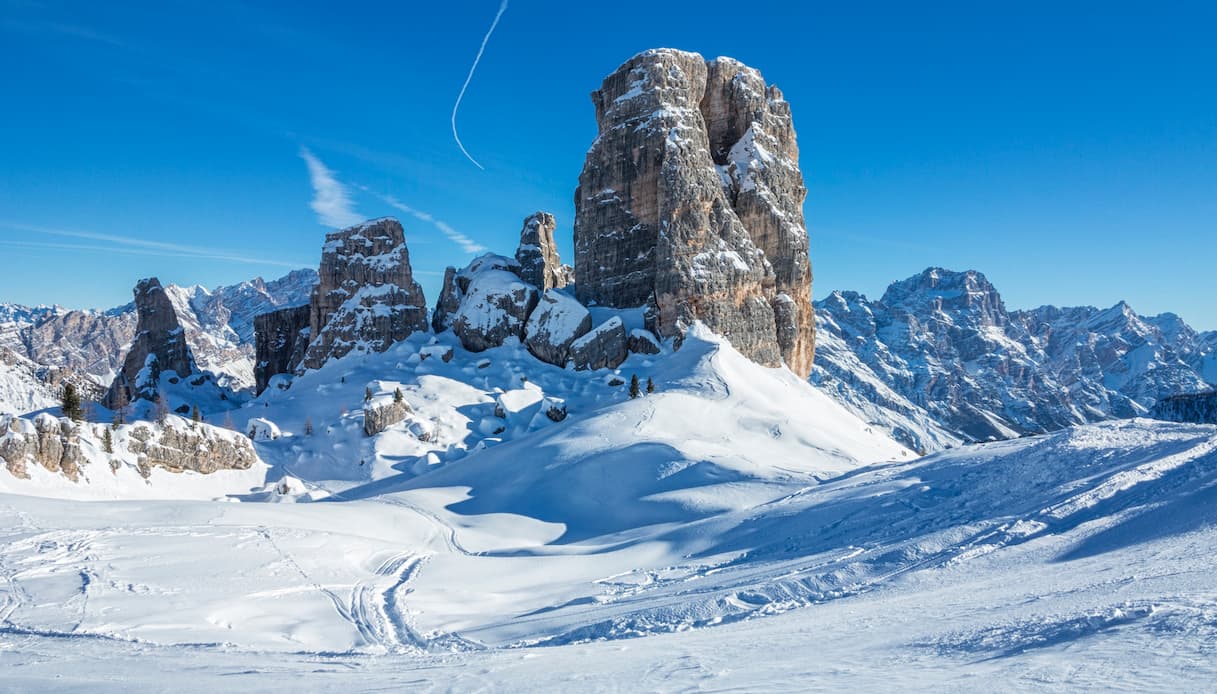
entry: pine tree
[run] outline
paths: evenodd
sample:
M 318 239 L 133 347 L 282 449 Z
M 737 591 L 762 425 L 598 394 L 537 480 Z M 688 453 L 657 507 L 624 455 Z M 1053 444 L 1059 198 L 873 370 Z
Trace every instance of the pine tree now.
M 648 376 L 646 387 L 646 394 L 650 394 L 654 393 L 655 387 L 652 379 Z
M 80 398 L 75 386 L 71 383 L 67 383 L 64 387 L 61 396 L 61 410 L 64 416 L 76 421 L 82 420 L 84 415 L 81 405 Z
M 235 425 L 233 421 L 231 411 L 226 411 L 225 416 L 223 423 L 224 428 L 230 430 L 235 430 Z
M 400 388 L 396 388 L 393 398 L 395 403 L 402 403 L 404 399 L 404 396 Z
M 104 430 L 102 443 L 104 452 L 108 454 L 113 454 L 113 441 L 111 431 L 108 427 Z
M 198 423 L 202 422 L 202 416 L 198 407 L 195 404 L 192 409 L 192 428 L 197 428 Z
M 303 425 L 303 432 L 305 436 L 310 436 L 314 433 L 314 429 L 313 424 L 310 418 L 306 418 Z
M 365 388 L 365 394 L 364 401 L 369 402 L 373 399 L 373 393 L 370 386 Z
M 629 397 L 632 399 L 639 397 L 641 393 L 640 388 L 639 379 L 635 373 L 631 378 L 629 389 Z

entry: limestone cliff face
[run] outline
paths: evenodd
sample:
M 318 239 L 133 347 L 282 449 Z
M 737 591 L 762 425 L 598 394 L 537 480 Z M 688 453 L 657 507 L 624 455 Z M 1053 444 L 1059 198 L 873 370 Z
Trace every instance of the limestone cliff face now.
M 256 316 L 254 320 L 256 359 L 254 370 L 257 394 L 264 391 L 272 377 L 277 374 L 289 373 L 303 361 L 310 333 L 310 305 L 304 305 L 286 308 Z
M 576 291 L 581 302 L 618 307 L 650 305 L 650 328 L 663 337 L 680 336 L 692 321 L 701 320 L 751 358 L 772 367 L 785 361 L 796 373 L 809 374 L 814 347 L 814 319 L 810 302 L 811 274 L 801 207 L 805 192 L 797 164 L 797 148 L 789 107 L 776 88 L 766 87 L 759 73 L 731 59 L 705 60 L 698 54 L 660 48 L 637 55 L 609 76 L 593 95 L 599 134 L 588 153 L 576 193 L 575 256 Z
M 310 341 L 302 363 L 303 368 L 318 368 L 331 358 L 338 358 L 356 349 L 380 352 L 414 332 L 427 329 L 425 300 L 421 288 L 413 278 L 402 226 L 396 219 L 383 218 L 327 234 L 319 274 L 320 280 L 310 299 Z
M 120 370 L 105 396 L 104 405 L 113 409 L 139 399 L 153 400 L 157 394 L 157 380 L 162 372 L 172 371 L 184 379 L 194 373 L 194 366 L 185 337 L 185 332 L 180 323 L 172 302 L 157 278 L 148 278 L 138 282 L 134 290 L 137 317 L 136 334 Z

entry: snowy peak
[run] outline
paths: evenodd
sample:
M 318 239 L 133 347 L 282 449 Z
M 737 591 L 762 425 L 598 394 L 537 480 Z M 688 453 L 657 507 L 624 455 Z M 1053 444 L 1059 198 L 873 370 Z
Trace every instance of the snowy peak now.
M 1007 312 L 998 291 L 980 272 L 933 268 L 891 285 L 878 302 L 853 292 L 836 292 L 816 304 L 819 335 L 817 369 L 812 379 L 862 417 L 886 427 L 900 440 L 917 449 L 932 450 L 955 441 L 982 441 L 1058 429 L 1069 425 L 1144 414 L 1157 400 L 1175 394 L 1202 391 L 1217 375 L 1213 345 L 1171 313 L 1146 319 L 1123 301 L 1110 308 L 1044 306 L 1030 311 Z

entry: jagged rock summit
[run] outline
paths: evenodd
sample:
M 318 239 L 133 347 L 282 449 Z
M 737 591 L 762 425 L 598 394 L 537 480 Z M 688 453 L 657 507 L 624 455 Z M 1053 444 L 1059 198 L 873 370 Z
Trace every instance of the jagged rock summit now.
M 801 207 L 805 194 L 789 105 L 776 87 L 767 86 L 759 72 L 727 57 L 708 61 L 695 53 L 657 48 L 636 55 L 612 73 L 592 95 L 599 133 L 588 153 L 575 197 L 576 217 L 574 226 L 576 290 L 581 302 L 620 308 L 648 306 L 648 326 L 662 337 L 679 337 L 698 319 L 757 362 L 774 367 L 784 362 L 803 377 L 811 371 L 815 335 L 808 240 Z
M 310 298 L 310 341 L 303 360 L 303 368 L 318 368 L 331 358 L 338 358 L 357 348 L 375 352 L 385 351 L 394 343 L 426 327 L 426 304 L 422 289 L 413 278 L 403 227 L 395 218 L 382 218 L 327 234 L 319 272 L 320 280 Z
M 552 214 L 539 211 L 525 219 L 515 257 L 520 266 L 520 278 L 542 291 L 563 287 L 570 282 L 566 267 L 561 264 L 554 236 L 556 221 Z
M 184 330 L 180 323 L 172 302 L 157 278 L 153 277 L 140 280 L 134 288 L 134 299 L 137 315 L 136 333 L 122 366 L 106 394 L 103 404 L 110 409 L 117 409 L 139 399 L 154 400 L 158 393 L 158 382 L 162 373 L 175 372 L 177 378 L 188 378 L 195 371 L 194 362 L 186 342 Z

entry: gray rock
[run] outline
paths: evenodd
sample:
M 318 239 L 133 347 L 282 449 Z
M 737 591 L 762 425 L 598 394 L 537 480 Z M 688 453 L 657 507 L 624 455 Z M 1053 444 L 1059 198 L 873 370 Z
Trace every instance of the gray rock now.
M 766 87 L 757 72 L 726 58 L 707 63 L 697 54 L 661 48 L 637 55 L 614 72 L 593 95 L 599 134 L 588 153 L 576 197 L 575 242 L 578 298 L 585 303 L 621 307 L 650 306 L 650 326 L 660 337 L 680 337 L 693 321 L 703 321 L 747 356 L 773 367 L 785 361 L 802 376 L 810 371 L 814 339 L 814 322 L 810 301 L 811 277 L 801 207 L 804 193 L 788 106 L 776 89 Z M 794 303 L 775 314 L 774 302 L 784 293 Z
M 564 366 L 569 356 L 570 347 L 577 339 L 590 332 L 592 325 L 591 313 L 571 295 L 559 290 L 551 289 L 545 291 L 529 317 L 525 329 L 525 346 L 535 356 L 542 361 L 559 366 Z
M 626 331 L 620 318 L 615 316 L 609 319 L 573 343 L 570 349 L 570 356 L 576 370 L 616 368 L 628 357 Z
M 157 278 L 148 278 L 138 282 L 134 290 L 137 319 L 136 333 L 121 369 L 112 383 L 104 399 L 104 404 L 112 410 L 139 399 L 154 400 L 157 395 L 157 380 L 162 372 L 175 372 L 179 378 L 187 378 L 195 371 L 193 359 L 188 348 L 183 329 L 170 299 Z
M 472 272 L 459 309 L 452 322 L 453 331 L 467 350 L 477 352 L 501 345 L 510 338 L 523 339 L 526 321 L 538 302 L 538 291 L 534 286 L 525 282 L 513 273 L 493 267 Z
M 630 331 L 627 341 L 627 347 L 629 352 L 641 354 L 653 355 L 661 353 L 661 346 L 654 334 L 646 330 L 637 329 Z
M 437 334 L 451 328 L 451 321 L 459 309 L 463 293 L 457 283 L 457 269 L 449 265 L 445 271 L 440 294 L 435 308 L 432 314 L 432 328 Z
M 373 352 L 382 352 L 414 332 L 427 329 L 425 301 L 421 287 L 413 278 L 403 229 L 397 219 L 383 218 L 327 234 L 319 272 L 320 279 L 310 298 L 310 341 L 302 365 L 306 369 L 318 368 L 331 358 L 340 358 L 358 347 Z
M 364 420 L 364 431 L 367 436 L 373 436 L 386 430 L 390 427 L 405 420 L 412 410 L 408 404 L 403 401 L 399 402 L 392 400 L 387 401 L 370 403 L 363 408 Z
M 202 423 L 187 426 L 183 420 L 177 420 L 166 426 L 137 425 L 132 428 L 128 442 L 128 449 L 139 456 L 139 466 L 142 473 L 148 477 L 153 467 L 161 467 L 172 472 L 191 471 L 204 474 L 208 474 L 221 470 L 246 470 L 258 460 L 252 444 L 245 437 Z
M 291 307 L 260 315 L 254 318 L 254 329 L 256 342 L 255 367 L 256 393 L 260 394 L 265 390 L 272 376 L 279 374 L 291 373 L 303 360 L 308 345 L 310 313 L 310 306 L 306 305 Z
M 560 261 L 554 237 L 556 222 L 552 214 L 541 212 L 537 212 L 525 219 L 515 257 L 520 266 L 519 274 L 522 279 L 543 291 L 553 288 L 560 288 L 566 285 L 568 279 Z

